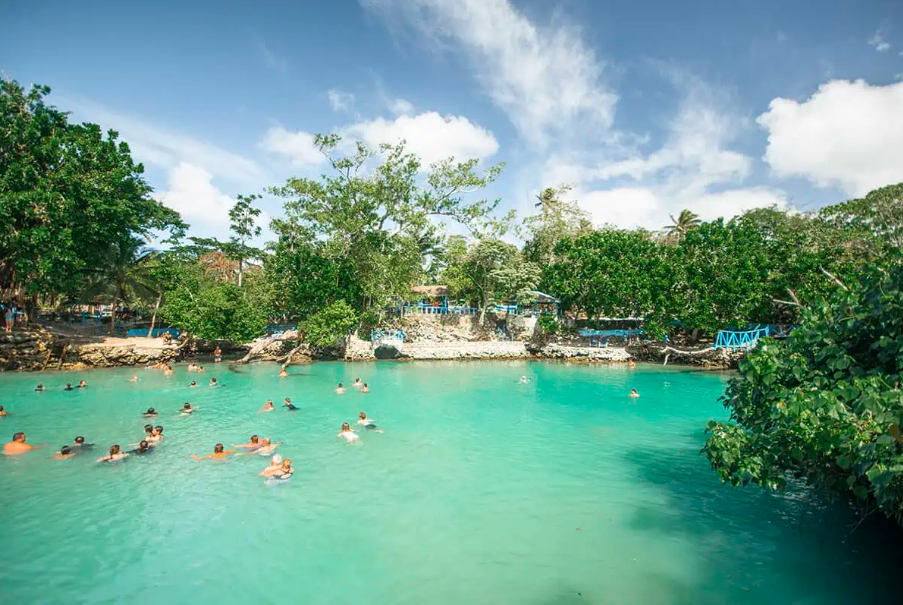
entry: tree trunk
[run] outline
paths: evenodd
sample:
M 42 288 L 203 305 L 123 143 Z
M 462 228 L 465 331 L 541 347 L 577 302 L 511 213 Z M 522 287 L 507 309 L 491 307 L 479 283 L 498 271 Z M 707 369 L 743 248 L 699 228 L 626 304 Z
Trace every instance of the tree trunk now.
M 149 331 L 148 330 L 147 338 L 152 338 L 153 330 L 154 330 L 156 318 L 163 294 L 161 290 L 158 296 L 153 313 Z
M 238 287 L 240 288 L 242 287 L 243 277 L 243 259 L 239 259 L 238 272 Z

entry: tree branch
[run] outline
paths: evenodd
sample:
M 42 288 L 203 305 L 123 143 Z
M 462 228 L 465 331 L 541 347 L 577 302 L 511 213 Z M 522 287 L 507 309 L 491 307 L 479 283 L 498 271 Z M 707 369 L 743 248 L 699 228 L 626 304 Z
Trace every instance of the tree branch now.
M 828 277 L 833 281 L 845 291 L 850 292 L 847 286 L 835 276 L 820 266 L 819 269 L 822 273 Z

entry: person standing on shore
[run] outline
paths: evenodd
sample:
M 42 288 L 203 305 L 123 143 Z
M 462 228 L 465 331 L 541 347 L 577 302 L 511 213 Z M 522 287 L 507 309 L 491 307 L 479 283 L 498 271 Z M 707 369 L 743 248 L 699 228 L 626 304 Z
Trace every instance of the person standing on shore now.
M 8 302 L 4 304 L 2 304 L 5 318 L 5 333 L 11 333 L 14 326 L 16 309 L 12 302 Z

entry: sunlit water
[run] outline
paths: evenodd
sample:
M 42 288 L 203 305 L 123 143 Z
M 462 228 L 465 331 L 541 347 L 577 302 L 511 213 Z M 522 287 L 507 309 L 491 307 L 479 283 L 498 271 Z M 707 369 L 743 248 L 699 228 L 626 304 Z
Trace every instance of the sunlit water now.
M 241 374 L 210 365 L 205 375 L 190 374 L 181 365 L 171 378 L 150 370 L 0 375 L 0 399 L 13 414 L 0 420 L 3 440 L 22 429 L 31 443 L 53 446 L 15 459 L 0 459 L 0 602 L 7 603 L 586 603 L 899 603 L 892 581 L 902 562 L 900 536 L 891 525 L 868 524 L 851 533 L 854 517 L 846 509 L 800 489 L 778 497 L 753 488 L 737 490 L 719 485 L 700 452 L 705 421 L 725 416 L 717 401 L 725 376 L 651 367 L 628 368 L 544 363 L 383 363 L 367 364 L 322 363 L 293 367 L 290 378 L 277 379 L 278 366 L 265 364 L 241 368 Z M 260 456 L 194 461 L 189 454 L 209 454 L 216 442 L 244 443 L 253 432 L 286 442 L 278 451 L 293 460 L 297 471 L 290 482 L 270 488 L 257 474 L 266 464 Z M 93 462 L 111 443 L 134 444 L 143 434 L 142 412 L 151 405 L 160 411 L 166 439 L 154 454 L 110 466 Z M 335 437 L 343 420 L 353 423 L 362 409 L 386 431 L 364 433 L 355 445 Z M 98 452 L 66 461 L 52 460 L 52 453 L 78 433 L 98 444 Z M 338 380 L 350 384 L 357 374 L 372 386 L 371 394 L 332 392 Z M 279 405 L 287 395 L 301 410 L 258 412 L 267 397 Z M 206 383 L 212 375 L 225 384 L 220 388 L 185 388 L 191 378 Z M 175 411 L 187 400 L 201 409 L 192 417 L 179 417 Z M 64 382 L 88 379 L 88 389 L 63 393 Z M 43 395 L 31 392 L 37 380 L 49 387 Z M 641 399 L 626 398 L 629 388 L 638 388 Z M 530 384 L 517 384 L 521 373 L 531 377 Z M 137 371 L 141 382 L 127 381 Z

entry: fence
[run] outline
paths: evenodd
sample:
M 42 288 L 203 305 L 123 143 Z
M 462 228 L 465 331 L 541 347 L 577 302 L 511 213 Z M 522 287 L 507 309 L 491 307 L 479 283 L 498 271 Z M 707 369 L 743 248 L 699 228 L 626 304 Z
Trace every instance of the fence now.
M 436 307 L 424 305 L 405 305 L 402 309 L 402 315 L 418 314 L 435 315 L 475 315 L 479 314 L 479 308 L 454 306 L 450 307 Z
M 386 340 L 403 342 L 404 338 L 403 330 L 371 330 L 371 342 L 377 345 L 383 341 Z
M 770 335 L 770 329 L 767 325 L 766 327 L 743 331 L 726 330 L 722 330 L 717 333 L 715 342 L 713 346 L 714 349 L 728 349 L 732 350 L 745 349 L 753 349 L 757 344 L 759 339 Z
M 604 330 L 582 329 L 579 331 L 580 337 L 589 338 L 591 347 L 607 347 L 608 343 L 607 340 L 611 337 L 618 337 L 627 340 L 632 336 L 641 335 L 645 333 L 643 329 L 618 329 Z

